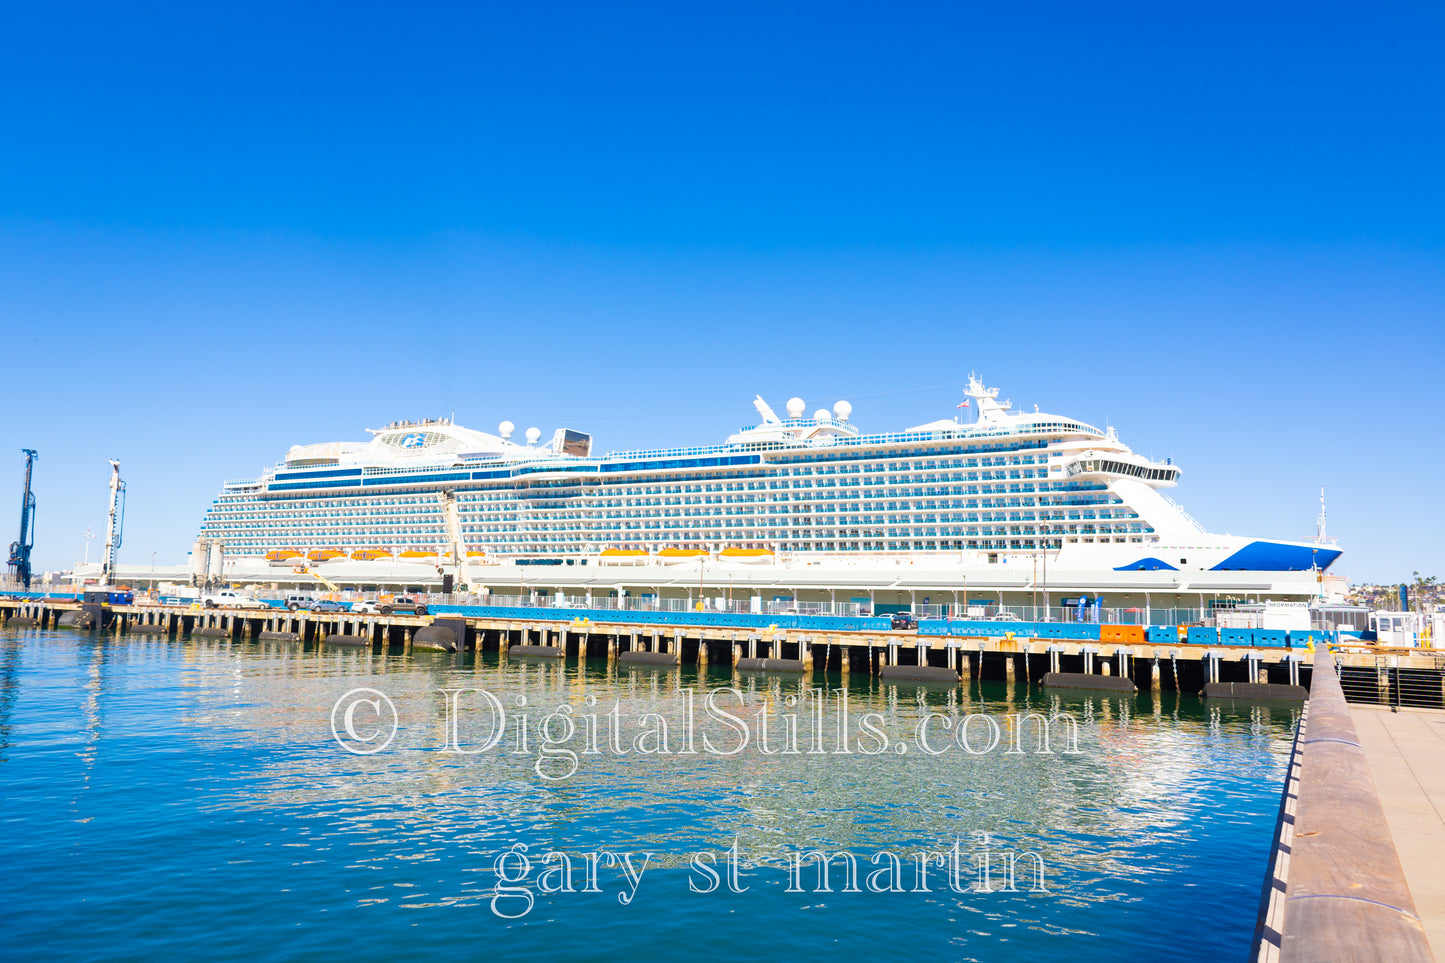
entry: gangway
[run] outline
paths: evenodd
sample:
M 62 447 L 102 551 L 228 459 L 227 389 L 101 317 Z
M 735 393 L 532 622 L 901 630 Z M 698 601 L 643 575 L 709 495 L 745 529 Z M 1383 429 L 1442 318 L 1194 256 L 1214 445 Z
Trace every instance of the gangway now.
M 465 545 L 462 533 L 460 517 L 455 491 L 446 489 L 440 492 L 440 497 L 450 542 L 450 552 L 457 581 L 465 587 L 468 593 L 474 593 L 474 588 L 467 560 Z

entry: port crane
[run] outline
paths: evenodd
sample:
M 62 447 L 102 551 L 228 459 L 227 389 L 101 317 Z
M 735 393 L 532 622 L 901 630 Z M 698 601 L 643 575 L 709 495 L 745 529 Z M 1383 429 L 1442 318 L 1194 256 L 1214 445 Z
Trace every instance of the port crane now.
M 33 546 L 36 506 L 36 500 L 31 487 L 33 464 L 38 455 L 35 449 L 21 449 L 27 460 L 21 513 L 19 539 L 11 544 L 8 564 L 15 580 L 21 583 L 26 591 L 30 589 L 32 578 L 30 557 Z
M 110 459 L 111 470 L 108 521 L 104 556 L 101 577 L 102 585 L 114 584 L 116 565 L 116 553 L 120 547 L 122 540 L 126 486 L 119 473 L 119 461 Z

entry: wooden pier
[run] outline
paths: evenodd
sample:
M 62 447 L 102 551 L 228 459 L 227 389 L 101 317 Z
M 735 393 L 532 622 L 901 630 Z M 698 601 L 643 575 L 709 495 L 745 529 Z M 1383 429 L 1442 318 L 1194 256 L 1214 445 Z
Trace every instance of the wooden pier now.
M 1001 624 L 1001 635 L 985 637 L 925 636 L 903 631 L 811 631 L 773 628 L 730 628 L 647 624 L 645 612 L 628 613 L 631 620 L 615 622 L 466 617 L 443 612 L 430 615 L 291 612 L 280 608 L 216 609 L 142 603 L 102 607 L 64 600 L 0 599 L 0 619 L 54 628 L 67 612 L 91 612 L 95 630 L 116 635 L 149 634 L 417 648 L 500 653 L 523 646 L 518 655 L 683 665 L 729 665 L 746 670 L 929 676 L 933 681 L 1026 681 L 1037 685 L 1049 674 L 1080 674 L 1130 680 L 1140 690 L 1202 691 L 1209 682 L 1307 686 L 1314 653 L 1299 649 L 1080 641 L 1016 638 Z M 449 627 L 451 642 L 447 633 L 418 633 L 431 626 Z M 900 667 L 928 669 L 926 673 L 889 672 Z

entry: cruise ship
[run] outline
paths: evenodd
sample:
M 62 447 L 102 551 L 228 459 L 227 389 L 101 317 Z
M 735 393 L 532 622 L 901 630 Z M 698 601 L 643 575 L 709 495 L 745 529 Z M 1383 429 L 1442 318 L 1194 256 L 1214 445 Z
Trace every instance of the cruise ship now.
M 202 523 L 191 566 L 196 577 L 292 585 L 315 579 L 342 586 L 435 590 L 443 581 L 471 594 L 706 597 L 721 591 L 771 599 L 970 603 L 976 595 L 997 604 L 1056 604 L 1067 596 L 1205 609 L 1224 600 L 1315 599 L 1340 550 L 1326 538 L 1297 541 L 1210 534 L 1169 497 L 1182 469 L 1134 453 L 1116 434 L 1069 417 L 1018 410 L 972 375 L 965 391 L 968 414 L 885 434 L 864 434 L 846 400 L 807 416 L 804 400 L 792 398 L 782 418 L 759 396 L 757 419 L 718 445 L 594 455 L 589 434 L 562 428 L 543 445 L 541 431 L 530 427 L 519 444 L 509 421 L 492 434 L 438 419 L 395 423 L 371 431 L 371 440 L 299 445 L 258 478 L 226 482 Z

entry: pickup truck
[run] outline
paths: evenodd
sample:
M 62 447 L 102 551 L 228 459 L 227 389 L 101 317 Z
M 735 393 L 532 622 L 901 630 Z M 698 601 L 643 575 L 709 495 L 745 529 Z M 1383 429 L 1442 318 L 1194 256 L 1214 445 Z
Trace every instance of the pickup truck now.
M 400 596 L 388 601 L 382 601 L 374 599 L 362 600 L 352 604 L 351 609 L 352 613 L 389 615 L 396 611 L 406 612 L 411 611 L 418 615 L 426 615 L 428 611 L 426 604 L 418 599 Z
M 201 600 L 203 607 L 210 609 L 219 608 L 242 608 L 265 607 L 266 603 L 252 596 L 243 593 L 230 590 L 221 590 L 203 596 Z

